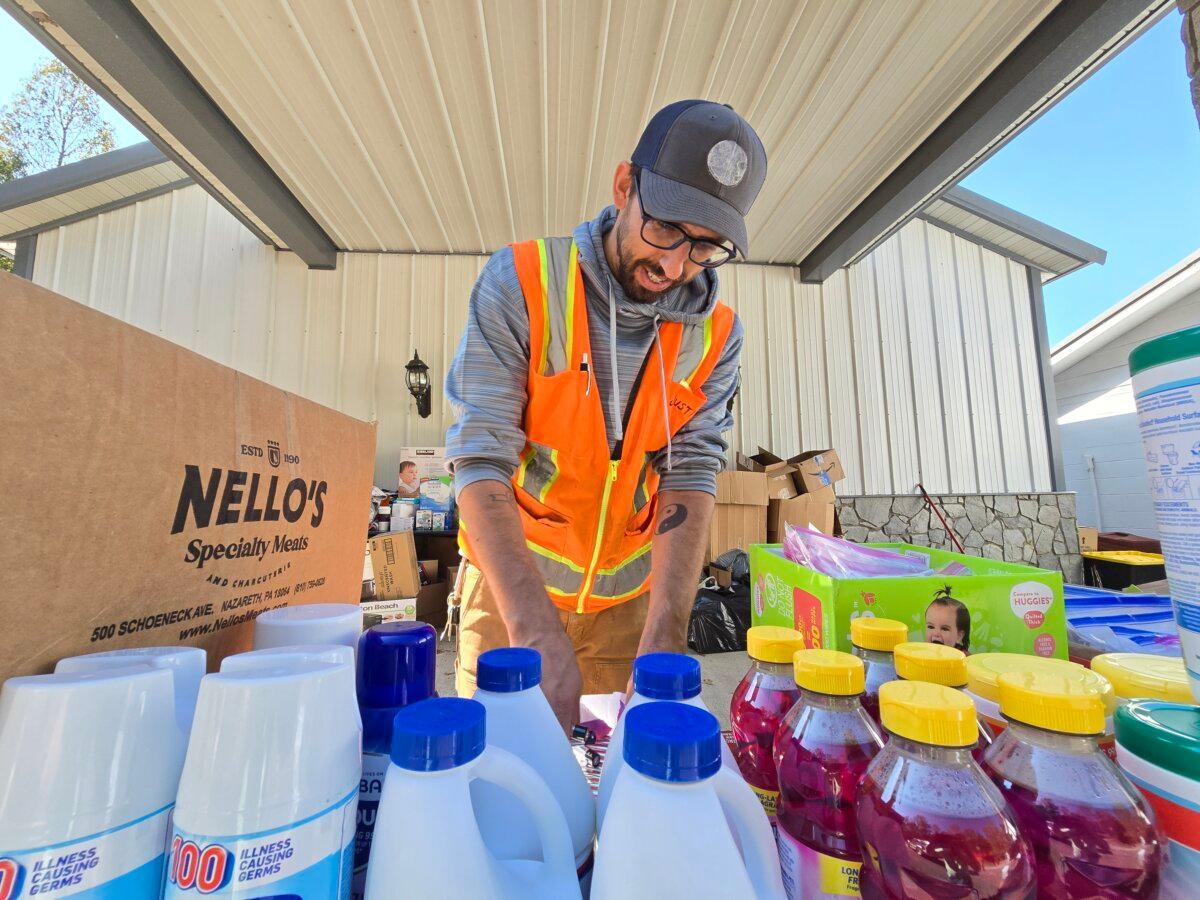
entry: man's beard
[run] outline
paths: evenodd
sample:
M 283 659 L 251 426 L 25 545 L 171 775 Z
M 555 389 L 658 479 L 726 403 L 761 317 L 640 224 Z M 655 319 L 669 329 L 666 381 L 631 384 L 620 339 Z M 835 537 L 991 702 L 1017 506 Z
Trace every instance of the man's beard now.
M 642 265 L 656 277 L 665 277 L 665 273 L 656 265 L 648 260 L 634 258 L 627 254 L 625 245 L 628 232 L 628 222 L 619 216 L 616 226 L 616 242 L 617 270 L 614 275 L 627 297 L 634 302 L 653 304 L 684 282 L 678 278 L 662 291 L 649 291 L 638 284 L 635 273 L 638 266 Z

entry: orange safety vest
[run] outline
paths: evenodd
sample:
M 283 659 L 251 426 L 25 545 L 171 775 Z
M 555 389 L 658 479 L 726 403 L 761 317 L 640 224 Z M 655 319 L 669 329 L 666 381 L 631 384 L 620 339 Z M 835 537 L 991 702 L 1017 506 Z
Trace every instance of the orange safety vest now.
M 583 613 L 596 612 L 647 592 L 651 581 L 651 539 L 656 516 L 659 477 L 650 458 L 665 445 L 663 386 L 652 345 L 626 405 L 624 436 L 610 456 L 601 396 L 590 370 L 591 353 L 583 276 L 575 243 L 570 237 L 513 243 L 514 261 L 529 317 L 530 354 L 524 429 L 527 442 L 512 483 L 527 543 L 553 602 L 562 609 Z M 666 388 L 670 431 L 673 436 L 706 402 L 702 386 L 715 367 L 734 324 L 733 310 L 719 302 L 705 321 L 690 326 L 666 321 L 659 328 L 663 367 L 669 378 Z M 460 546 L 471 559 L 468 524 L 460 521 Z M 486 527 L 486 523 L 471 523 L 470 529 Z

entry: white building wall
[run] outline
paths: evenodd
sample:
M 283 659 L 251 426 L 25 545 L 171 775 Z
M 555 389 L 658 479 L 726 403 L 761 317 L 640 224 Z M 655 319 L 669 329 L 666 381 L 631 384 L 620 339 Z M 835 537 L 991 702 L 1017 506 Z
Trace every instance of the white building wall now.
M 1066 369 L 1054 374 L 1066 484 L 1065 489 L 1077 492 L 1078 522 L 1083 525 L 1158 537 L 1152 498 L 1149 491 L 1127 358 L 1134 347 L 1152 338 L 1200 323 L 1200 289 L 1185 296 Z M 1088 465 L 1088 456 L 1094 461 L 1095 482 Z
M 722 272 L 723 297 L 738 311 L 747 330 L 733 447 L 753 454 L 760 444 L 786 456 L 807 448 L 837 447 L 848 474 L 841 493 L 910 493 L 919 480 L 932 493 L 1049 491 L 1050 476 L 1026 270 L 997 254 L 917 220 L 860 262 L 821 285 L 801 284 L 793 267 L 738 265 Z M 486 259 L 464 255 L 341 254 L 336 271 L 309 271 L 293 256 L 263 246 L 200 188 L 193 186 L 39 235 L 33 281 L 276 385 L 360 418 L 379 420 L 376 482 L 391 484 L 402 445 L 439 444 L 452 416 L 440 385 L 462 331 L 470 288 Z M 417 348 L 435 381 L 433 415 L 422 421 L 405 386 L 403 368 Z

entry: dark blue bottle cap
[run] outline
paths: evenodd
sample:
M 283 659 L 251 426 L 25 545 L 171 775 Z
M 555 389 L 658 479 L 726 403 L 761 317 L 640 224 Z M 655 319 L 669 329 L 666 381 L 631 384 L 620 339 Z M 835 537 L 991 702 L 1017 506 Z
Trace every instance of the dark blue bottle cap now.
M 714 775 L 721 766 L 721 737 L 717 718 L 704 709 L 676 702 L 649 702 L 630 708 L 626 714 L 623 756 L 625 762 L 640 773 L 654 779 L 679 783 L 700 781 Z
M 418 622 L 391 622 L 374 626 L 360 634 L 357 655 L 357 694 L 360 707 L 387 709 L 402 707 L 435 696 L 437 634 L 431 625 Z
M 393 723 L 391 759 L 396 766 L 407 770 L 425 772 L 446 770 L 466 764 L 480 755 L 485 748 L 485 709 L 480 702 L 454 697 L 428 699 L 403 708 L 397 712 Z
M 635 692 L 647 698 L 657 700 L 684 700 L 699 695 L 701 689 L 700 666 L 698 660 L 683 654 L 673 653 L 650 653 L 638 657 L 634 660 L 633 677 Z
M 494 649 L 479 655 L 477 662 L 477 687 L 482 690 L 503 693 L 522 691 L 538 685 L 541 680 L 541 656 L 539 651 L 529 648 L 512 647 Z

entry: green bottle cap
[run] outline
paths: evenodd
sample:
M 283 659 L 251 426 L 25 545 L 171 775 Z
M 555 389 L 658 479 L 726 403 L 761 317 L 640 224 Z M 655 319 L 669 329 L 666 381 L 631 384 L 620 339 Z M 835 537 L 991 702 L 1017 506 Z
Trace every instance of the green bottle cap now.
M 1192 780 L 1200 781 L 1200 706 L 1153 700 L 1135 700 L 1118 709 L 1113 717 L 1117 743 L 1123 748 L 1149 763 Z
M 1168 334 L 1153 339 L 1138 346 L 1130 353 L 1129 360 L 1130 375 L 1135 375 L 1148 368 L 1193 357 L 1200 357 L 1200 325 Z

